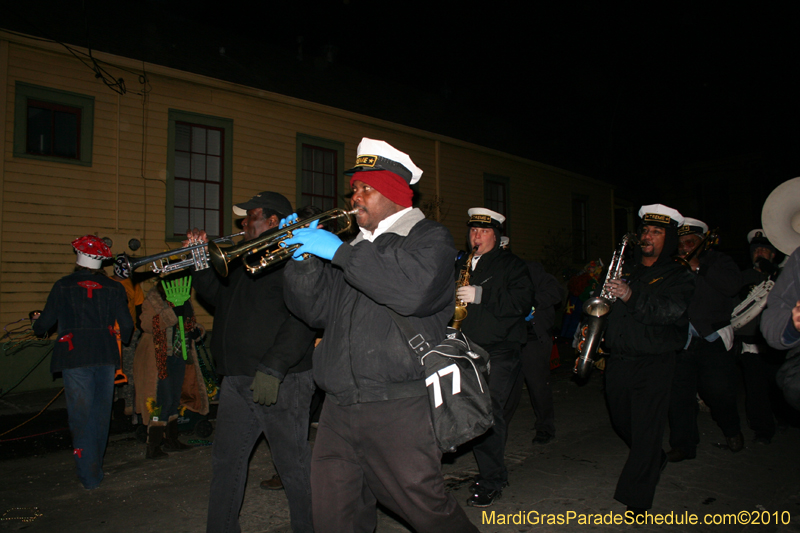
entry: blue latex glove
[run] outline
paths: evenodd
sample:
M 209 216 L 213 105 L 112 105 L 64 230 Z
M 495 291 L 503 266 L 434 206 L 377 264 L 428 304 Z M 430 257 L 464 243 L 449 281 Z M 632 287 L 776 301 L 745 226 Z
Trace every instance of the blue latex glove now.
M 283 228 L 296 222 L 298 218 L 298 214 L 294 213 L 279 221 L 279 229 Z
M 316 219 L 310 223 L 308 228 L 302 228 L 293 232 L 293 237 L 282 241 L 281 246 L 290 246 L 296 244 L 302 244 L 293 254 L 293 259 L 298 260 L 303 260 L 302 254 L 311 254 L 323 259 L 331 260 L 338 249 L 343 243 L 338 236 L 328 231 L 317 228 L 318 222 Z
M 535 312 L 535 308 L 532 308 L 530 313 L 525 319 L 525 321 L 530 321 L 534 319 Z

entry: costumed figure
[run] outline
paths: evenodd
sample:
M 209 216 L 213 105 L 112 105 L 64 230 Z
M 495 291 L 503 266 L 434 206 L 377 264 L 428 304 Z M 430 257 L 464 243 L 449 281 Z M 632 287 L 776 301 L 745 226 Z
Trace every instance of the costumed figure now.
M 97 488 L 103 479 L 103 459 L 108 438 L 114 387 L 114 375 L 120 364 L 120 356 L 115 328 L 117 322 L 122 342 L 128 342 L 134 327 L 123 287 L 108 278 L 102 268 L 103 260 L 111 258 L 111 251 L 102 240 L 92 235 L 87 235 L 71 242 L 77 254 L 75 271 L 57 281 L 50 292 L 44 309 L 33 325 L 34 334 L 43 336 L 58 323 L 58 339 L 55 343 L 51 361 L 51 373 L 62 373 L 70 428 L 78 476 L 86 490 Z
M 160 282 L 148 292 L 142 307 L 141 321 L 143 333 L 137 347 L 134 363 L 134 377 L 136 384 L 136 411 L 141 414 L 144 423 L 148 428 L 146 458 L 156 459 L 169 457 L 164 451 L 180 451 L 192 448 L 178 440 L 178 419 L 180 410 L 185 408 L 202 415 L 209 413 L 209 400 L 195 348 L 195 341 L 204 335 L 204 329 L 196 321 L 190 300 L 177 306 L 168 301 L 163 286 Z M 184 360 L 181 344 L 180 318 L 183 318 L 186 360 Z

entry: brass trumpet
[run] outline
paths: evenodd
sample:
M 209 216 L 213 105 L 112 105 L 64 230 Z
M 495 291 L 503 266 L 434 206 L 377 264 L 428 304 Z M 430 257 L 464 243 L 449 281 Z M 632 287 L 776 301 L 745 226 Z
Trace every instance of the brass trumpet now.
M 164 274 L 178 271 L 193 267 L 197 270 L 202 270 L 208 268 L 208 253 L 206 249 L 209 244 L 214 243 L 233 243 L 233 238 L 239 236 L 244 235 L 244 231 L 238 233 L 218 238 L 208 243 L 204 242 L 173 250 L 168 250 L 157 254 L 136 259 L 123 254 L 127 269 L 131 272 L 142 266 L 152 263 L 151 267 L 151 271 L 157 274 Z M 181 261 L 171 262 L 164 262 L 173 256 L 182 256 Z M 192 255 L 186 258 L 186 254 Z
M 240 256 L 246 269 L 251 274 L 256 273 L 267 267 L 278 263 L 291 257 L 299 245 L 280 247 L 281 242 L 292 237 L 294 231 L 309 225 L 313 220 L 318 220 L 318 224 L 325 224 L 339 219 L 343 219 L 344 226 L 338 227 L 333 233 L 338 234 L 348 231 L 353 225 L 350 215 L 357 213 L 356 209 L 348 211 L 340 208 L 336 208 L 296 222 L 282 228 L 277 228 L 255 239 L 249 240 L 223 250 L 213 242 L 208 243 L 209 260 L 219 274 L 225 278 L 229 273 L 229 263 Z M 255 256 L 263 252 L 267 252 L 255 262 L 248 262 L 248 258 Z

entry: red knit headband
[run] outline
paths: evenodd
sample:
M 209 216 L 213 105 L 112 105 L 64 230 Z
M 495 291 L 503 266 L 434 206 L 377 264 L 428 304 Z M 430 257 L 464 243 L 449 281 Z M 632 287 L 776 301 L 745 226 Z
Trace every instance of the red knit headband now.
M 354 181 L 358 180 L 372 187 L 389 200 L 403 207 L 412 207 L 413 192 L 407 182 L 400 176 L 392 172 L 384 170 L 367 171 L 355 172 L 352 176 L 350 182 L 351 188 Z

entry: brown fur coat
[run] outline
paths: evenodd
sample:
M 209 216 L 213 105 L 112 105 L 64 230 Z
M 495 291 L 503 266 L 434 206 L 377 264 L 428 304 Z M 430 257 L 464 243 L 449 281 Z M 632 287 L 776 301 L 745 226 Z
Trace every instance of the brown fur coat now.
M 134 362 L 134 380 L 136 388 L 136 412 L 142 414 L 143 424 L 149 424 L 150 418 L 146 403 L 148 398 L 155 398 L 158 376 L 153 333 L 153 320 L 156 315 L 160 315 L 160 326 L 163 330 L 178 325 L 178 319 L 169 304 L 161 296 L 157 287 L 153 287 L 148 293 L 142 306 L 141 323 L 143 332 L 137 347 Z M 194 364 L 187 364 L 181 395 L 180 406 L 203 415 L 209 413 L 209 400 L 199 364 L 194 341 L 187 340 L 187 355 Z

